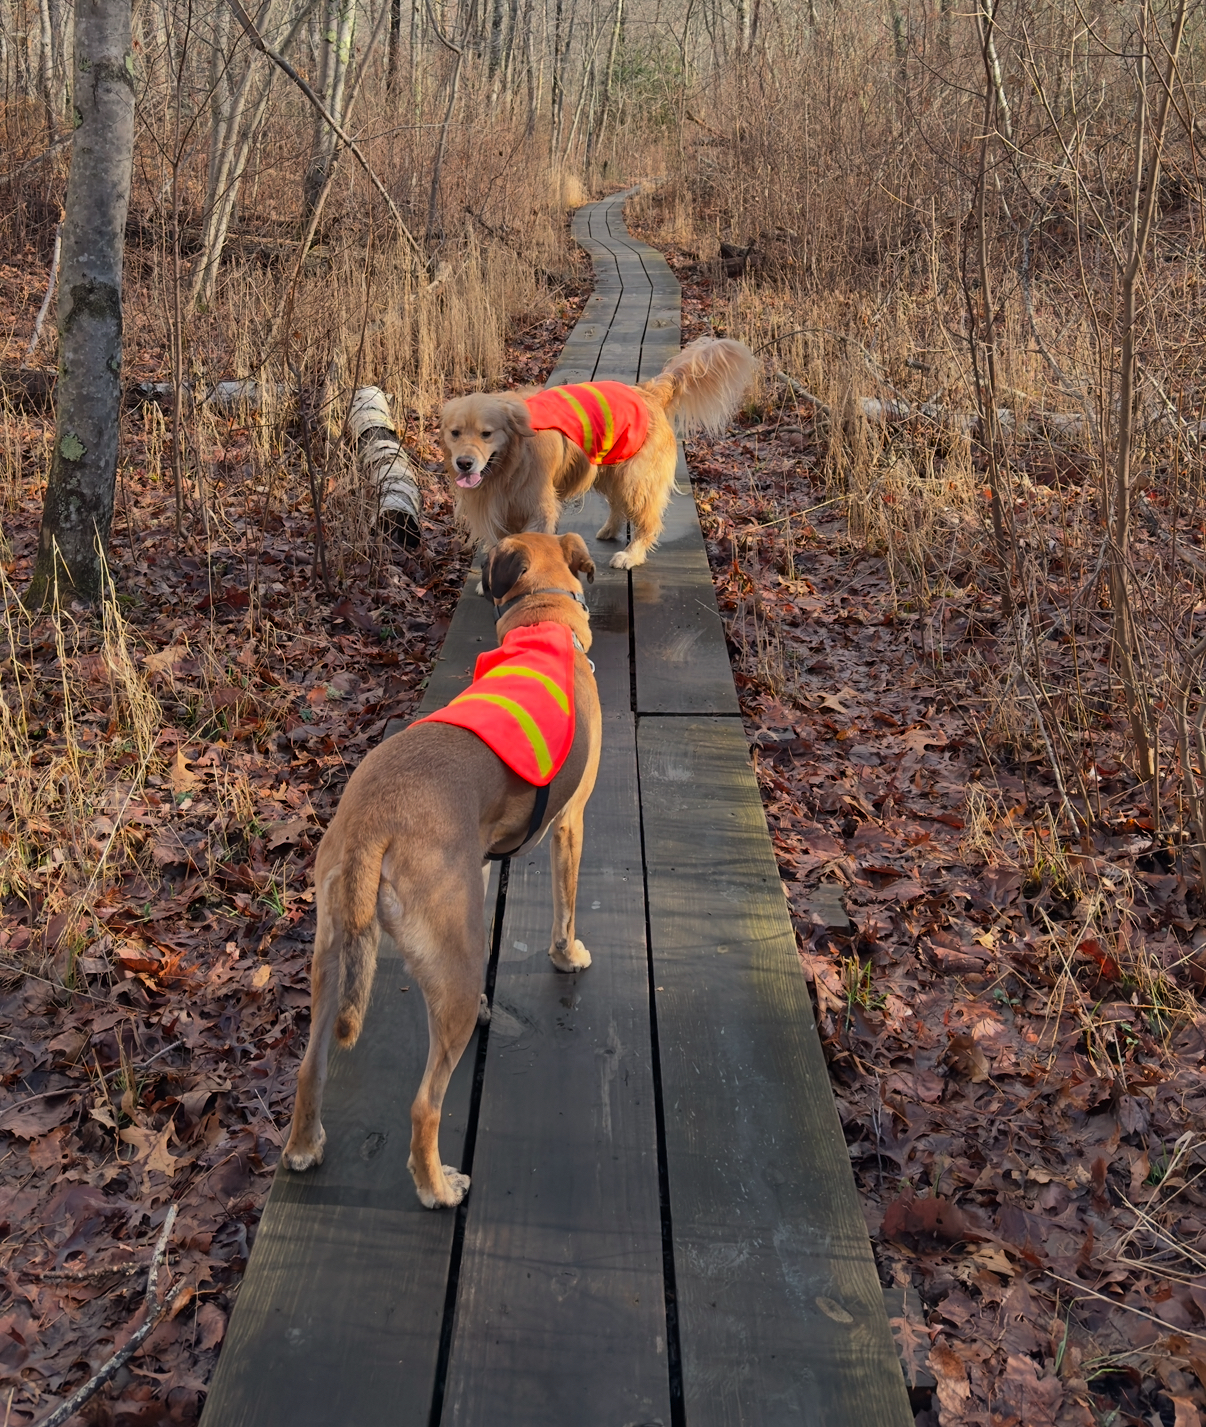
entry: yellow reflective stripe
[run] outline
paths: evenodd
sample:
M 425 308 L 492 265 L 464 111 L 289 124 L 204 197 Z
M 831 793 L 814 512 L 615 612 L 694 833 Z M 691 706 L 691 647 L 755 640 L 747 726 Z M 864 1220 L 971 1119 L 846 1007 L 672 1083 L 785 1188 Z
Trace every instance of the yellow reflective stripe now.
M 594 427 L 585 409 L 572 394 L 569 388 L 560 388 L 559 393 L 571 407 L 580 420 L 582 426 L 585 445 L 585 452 L 590 458 L 594 443 Z
M 604 441 L 600 455 L 604 456 L 609 453 L 615 442 L 615 428 L 614 415 L 604 394 L 594 384 L 583 384 L 584 389 L 592 393 L 600 406 L 604 422 Z
M 568 716 L 569 712 L 569 704 L 565 693 L 552 678 L 528 667 L 508 665 L 498 665 L 486 673 L 483 678 L 497 677 L 516 675 L 535 679 L 540 682 L 555 700 L 562 712 Z
M 513 700 L 501 695 L 481 693 L 466 693 L 453 700 L 449 707 L 468 701 L 483 701 L 501 708 L 513 716 L 530 743 L 539 775 L 544 778 L 552 768 L 552 759 L 546 742 L 538 726 L 529 713 Z

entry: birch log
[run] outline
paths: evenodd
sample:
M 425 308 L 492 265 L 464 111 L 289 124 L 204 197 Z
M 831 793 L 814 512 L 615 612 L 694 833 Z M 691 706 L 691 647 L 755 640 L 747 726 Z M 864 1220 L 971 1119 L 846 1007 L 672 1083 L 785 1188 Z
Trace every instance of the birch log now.
M 130 192 L 134 135 L 134 97 L 130 0 L 78 0 L 75 25 L 74 88 L 75 127 L 63 225 L 58 310 L 60 373 L 56 391 L 56 433 L 34 571 L 27 601 L 40 607 L 60 584 L 78 599 L 92 601 L 102 594 L 102 562 L 112 520 L 120 425 L 122 340 L 122 276 L 125 226 Z
M 354 444 L 362 470 L 376 499 L 376 523 L 407 549 L 417 547 L 421 539 L 421 495 L 414 470 L 398 439 L 385 393 L 375 386 L 356 389 L 347 420 L 347 427 Z

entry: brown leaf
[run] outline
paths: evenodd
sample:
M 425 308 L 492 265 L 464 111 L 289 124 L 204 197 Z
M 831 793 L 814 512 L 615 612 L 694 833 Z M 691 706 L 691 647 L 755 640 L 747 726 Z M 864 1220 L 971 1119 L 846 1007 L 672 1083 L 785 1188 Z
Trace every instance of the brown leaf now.
M 31 1141 L 29 1147 L 29 1156 L 34 1168 L 40 1170 L 59 1167 L 68 1156 L 63 1142 L 70 1130 L 65 1124 L 53 1130 L 42 1138 Z
M 971 1035 L 960 1033 L 950 1036 L 945 1058 L 947 1062 L 957 1073 L 970 1079 L 972 1083 L 984 1082 L 990 1078 L 990 1072 L 988 1060 Z
M 71 1094 L 34 1102 L 0 1118 L 0 1130 L 22 1139 L 32 1140 L 43 1136 L 75 1115 L 79 1100 Z
M 950 1201 L 940 1196 L 917 1198 L 911 1188 L 906 1187 L 897 1199 L 887 1206 L 884 1216 L 881 1233 L 887 1238 L 897 1238 L 901 1233 L 932 1234 L 954 1241 L 983 1238 L 983 1234 L 962 1210 Z
M 143 661 L 144 669 L 148 672 L 154 674 L 166 674 L 171 675 L 174 664 L 187 657 L 188 652 L 186 646 L 174 644 L 164 649 L 147 654 Z
M 193 788 L 201 781 L 200 776 L 194 773 L 188 768 L 183 749 L 178 746 L 175 758 L 170 769 L 170 779 L 174 794 L 179 794 Z
M 350 622 L 366 633 L 380 634 L 380 626 L 372 619 L 371 615 L 353 603 L 351 599 L 345 596 L 331 610 L 332 619 Z
M 1021 1427 L 1056 1427 L 1056 1418 L 1062 1404 L 1064 1389 L 1058 1377 L 1040 1378 L 1034 1360 L 1027 1356 L 1010 1352 L 1005 1373 L 996 1382 L 993 1399 L 994 1421 L 999 1413 L 1004 1422 L 1016 1422 Z
M 305 816 L 267 824 L 265 831 L 265 842 L 268 849 L 272 850 L 281 846 L 298 844 L 310 832 L 314 830 L 313 825 Z
M 964 1361 L 940 1338 L 930 1349 L 928 1365 L 936 1380 L 940 1415 L 940 1427 L 960 1427 L 964 1419 L 964 1411 L 970 1400 L 971 1392 Z
M 119 1139 L 136 1147 L 134 1162 L 144 1162 L 147 1171 L 159 1170 L 171 1178 L 179 1166 L 176 1158 L 169 1153 L 167 1147 L 169 1140 L 174 1137 L 174 1124 L 170 1121 L 161 1132 L 144 1129 L 136 1125 L 130 1125 L 121 1130 Z
M 223 1339 L 227 1324 L 227 1315 L 216 1305 L 206 1301 L 197 1310 L 197 1345 L 200 1350 L 205 1351 L 213 1348 Z
M 1170 1395 L 1175 1408 L 1175 1420 L 1174 1427 L 1202 1427 L 1200 1411 L 1196 1403 L 1190 1397 Z

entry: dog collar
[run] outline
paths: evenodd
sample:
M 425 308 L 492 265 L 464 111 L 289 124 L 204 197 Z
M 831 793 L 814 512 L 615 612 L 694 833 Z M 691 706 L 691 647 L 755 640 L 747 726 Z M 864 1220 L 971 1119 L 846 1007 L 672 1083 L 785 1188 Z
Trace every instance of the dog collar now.
M 507 605 L 535 595 L 556 593 L 572 598 L 581 606 L 589 621 L 590 611 L 585 599 L 579 591 L 556 588 L 544 588 L 537 590 L 529 591 L 494 605 L 493 610 L 494 620 L 496 624 L 502 616 L 504 610 Z M 572 642 L 576 650 L 585 655 L 586 651 L 577 635 L 571 631 Z M 596 668 L 592 660 L 587 659 L 590 668 L 593 674 Z
M 494 622 L 498 622 L 507 606 L 527 598 L 545 594 L 560 594 L 574 599 L 589 616 L 589 607 L 580 591 L 557 588 L 544 588 L 536 590 L 529 591 L 494 604 Z

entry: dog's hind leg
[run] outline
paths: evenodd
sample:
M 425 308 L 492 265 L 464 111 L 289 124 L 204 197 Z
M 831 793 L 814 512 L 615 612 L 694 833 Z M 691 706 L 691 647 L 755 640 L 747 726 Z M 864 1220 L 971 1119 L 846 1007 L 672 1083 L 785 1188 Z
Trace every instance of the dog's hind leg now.
M 310 1041 L 299 1072 L 292 1126 L 282 1158 L 287 1168 L 300 1173 L 322 1162 L 326 1136 L 320 1119 L 329 1053 L 339 1006 L 344 929 L 333 904 L 338 900 L 330 895 L 337 885 L 329 878 L 328 883 L 320 886 L 317 901 L 317 931 L 311 969 L 312 1000 Z
M 405 925 L 394 925 L 383 906 L 384 927 L 400 945 L 412 976 L 423 992 L 428 1014 L 429 1050 L 425 1072 L 411 1109 L 412 1133 L 409 1166 L 421 1202 L 426 1208 L 453 1207 L 461 1202 L 469 1188 L 469 1176 L 441 1162 L 438 1139 L 442 1107 L 449 1081 L 479 1020 L 483 972 L 484 920 L 475 868 L 471 883 L 460 890 L 443 887 L 427 905 L 428 916 L 407 915 Z
M 581 786 L 553 828 L 550 851 L 552 861 L 554 914 L 550 958 L 557 969 L 566 973 L 584 970 L 591 965 L 591 954 L 575 935 L 575 917 L 577 886 L 583 838 L 583 818 L 585 803 L 593 784 L 593 774 L 586 787 L 585 797 Z

